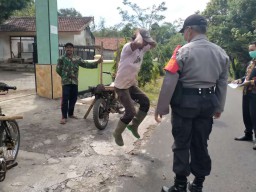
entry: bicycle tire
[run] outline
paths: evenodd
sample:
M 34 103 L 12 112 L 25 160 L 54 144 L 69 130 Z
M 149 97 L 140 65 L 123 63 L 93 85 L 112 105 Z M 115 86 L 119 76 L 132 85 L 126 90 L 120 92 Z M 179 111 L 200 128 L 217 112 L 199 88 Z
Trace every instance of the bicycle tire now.
M 17 157 L 19 151 L 20 143 L 20 132 L 18 124 L 15 120 L 9 120 L 4 122 L 6 123 L 1 125 L 8 126 L 6 127 L 5 127 L 9 132 L 12 138 L 15 143 L 14 149 L 12 150 L 8 150 L 6 144 L 6 138 L 7 134 L 5 128 L 3 131 L 2 136 L 0 133 L 0 147 L 2 147 L 4 156 L 8 163 L 7 165 L 13 164 L 15 161 Z
M 94 105 L 93 110 L 93 120 L 96 127 L 100 130 L 104 130 L 106 127 L 108 123 L 109 119 L 109 113 L 106 108 L 106 103 L 104 99 L 97 99 Z

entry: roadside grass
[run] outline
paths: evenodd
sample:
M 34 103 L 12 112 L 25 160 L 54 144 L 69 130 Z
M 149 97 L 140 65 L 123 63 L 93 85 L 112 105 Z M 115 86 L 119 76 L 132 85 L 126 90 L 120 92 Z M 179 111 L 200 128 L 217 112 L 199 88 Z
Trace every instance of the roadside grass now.
M 157 82 L 152 82 L 145 85 L 145 87 L 141 87 L 141 88 L 145 94 L 149 97 L 151 106 L 154 107 L 156 107 L 158 99 L 158 98 L 162 84 L 163 80 L 163 77 L 159 77 L 156 81 Z

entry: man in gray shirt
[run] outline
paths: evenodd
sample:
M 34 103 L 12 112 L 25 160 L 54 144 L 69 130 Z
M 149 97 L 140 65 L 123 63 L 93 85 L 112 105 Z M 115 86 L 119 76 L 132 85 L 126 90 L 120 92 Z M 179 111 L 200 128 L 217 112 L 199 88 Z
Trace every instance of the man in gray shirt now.
M 174 154 L 173 161 L 173 170 L 176 175 L 173 187 L 163 187 L 162 192 L 187 192 L 187 177 L 192 173 L 195 177 L 194 181 L 190 183 L 188 187 L 191 192 L 202 192 L 204 177 L 209 175 L 211 170 L 211 159 L 208 153 L 207 141 L 212 130 L 213 118 L 219 118 L 224 109 L 226 95 L 229 61 L 228 57 L 224 50 L 215 44 L 208 41 L 206 35 L 207 22 L 205 18 L 196 14 L 190 16 L 184 21 L 184 25 L 180 32 L 184 34 L 184 38 L 188 43 L 179 49 L 176 49 L 174 54 L 170 61 L 165 68 L 166 73 L 163 84 L 161 89 L 155 114 L 155 121 L 160 122 L 162 116 L 169 113 L 169 104 L 171 104 L 172 112 L 172 133 L 174 138 L 174 142 L 172 149 Z

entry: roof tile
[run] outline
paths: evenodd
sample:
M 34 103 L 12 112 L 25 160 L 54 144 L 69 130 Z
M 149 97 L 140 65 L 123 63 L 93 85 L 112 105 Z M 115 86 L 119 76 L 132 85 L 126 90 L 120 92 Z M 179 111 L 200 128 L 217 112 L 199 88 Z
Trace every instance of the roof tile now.
M 95 45 L 101 45 L 101 42 L 103 42 L 103 48 L 106 50 L 117 50 L 117 45 L 125 42 L 125 38 L 121 38 L 107 37 L 95 37 Z
M 36 30 L 36 24 L 35 17 L 12 17 L 7 20 L 1 25 L 0 26 L 0 32 L 35 32 Z M 59 17 L 58 20 L 58 31 L 61 32 L 78 32 L 83 30 L 93 19 L 93 17 L 80 17 L 82 18 L 76 17 Z

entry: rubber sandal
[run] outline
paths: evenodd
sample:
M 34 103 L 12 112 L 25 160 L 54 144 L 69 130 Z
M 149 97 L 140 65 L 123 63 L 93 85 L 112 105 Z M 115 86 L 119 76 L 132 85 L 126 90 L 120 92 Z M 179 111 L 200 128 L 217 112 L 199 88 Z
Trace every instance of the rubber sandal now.
M 69 116 L 69 118 L 78 119 L 78 117 L 73 115 L 71 116 Z
M 61 119 L 60 124 L 66 124 L 67 120 L 65 119 Z

